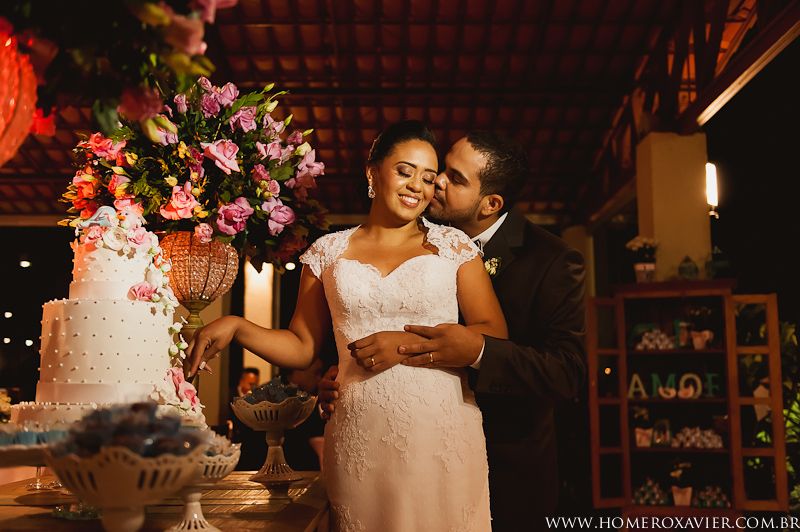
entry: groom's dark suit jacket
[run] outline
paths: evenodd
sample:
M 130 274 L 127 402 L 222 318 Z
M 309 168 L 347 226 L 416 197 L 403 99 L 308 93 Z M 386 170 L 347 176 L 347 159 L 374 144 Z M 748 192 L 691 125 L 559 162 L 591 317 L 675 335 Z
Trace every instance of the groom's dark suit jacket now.
M 557 237 L 527 221 L 521 214 L 512 211 L 484 248 L 484 260 L 497 258 L 501 261 L 492 281 L 508 324 L 509 341 L 487 337 L 479 371 L 470 369 L 470 381 L 483 414 L 490 473 L 490 492 L 494 532 L 545 530 L 544 515 L 554 515 L 557 503 L 558 489 L 557 449 L 554 407 L 558 401 L 577 397 L 585 378 L 584 315 L 584 265 L 582 255 Z

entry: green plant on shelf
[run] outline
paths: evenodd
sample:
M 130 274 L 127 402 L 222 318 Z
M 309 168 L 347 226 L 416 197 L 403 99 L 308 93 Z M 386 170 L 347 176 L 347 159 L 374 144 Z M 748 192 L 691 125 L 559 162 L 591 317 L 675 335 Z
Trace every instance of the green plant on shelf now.
M 781 322 L 780 329 L 781 360 L 783 395 L 783 408 L 786 454 L 786 465 L 789 483 L 790 507 L 792 511 L 800 511 L 800 351 L 796 331 L 797 327 L 794 323 Z M 764 377 L 763 360 L 760 355 L 742 357 L 743 374 L 747 388 L 753 390 Z M 771 446 L 773 442 L 771 429 L 772 421 L 771 414 L 767 415 L 755 423 L 753 444 L 763 446 Z M 745 462 L 747 469 L 756 475 L 767 474 L 767 461 L 760 457 L 750 457 Z M 761 327 L 757 338 L 752 338 L 753 342 L 763 344 L 767 342 L 765 329 Z

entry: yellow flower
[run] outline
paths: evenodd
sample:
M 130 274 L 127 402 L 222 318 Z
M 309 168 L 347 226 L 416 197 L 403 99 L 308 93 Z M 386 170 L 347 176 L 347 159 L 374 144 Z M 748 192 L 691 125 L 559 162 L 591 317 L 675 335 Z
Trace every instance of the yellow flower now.
M 205 210 L 200 207 L 197 211 L 196 209 L 195 215 L 199 218 L 205 218 L 209 216 L 209 212 Z
M 188 148 L 184 142 L 185 141 L 180 141 L 177 147 L 178 155 L 181 159 L 185 158 L 189 151 Z
M 138 156 L 134 153 L 130 152 L 125 152 L 125 157 L 126 161 L 129 165 L 133 166 L 136 161 L 138 160 Z
M 165 178 L 165 182 L 170 186 L 174 186 L 173 187 L 177 185 L 177 178 L 173 176 L 169 176 Z

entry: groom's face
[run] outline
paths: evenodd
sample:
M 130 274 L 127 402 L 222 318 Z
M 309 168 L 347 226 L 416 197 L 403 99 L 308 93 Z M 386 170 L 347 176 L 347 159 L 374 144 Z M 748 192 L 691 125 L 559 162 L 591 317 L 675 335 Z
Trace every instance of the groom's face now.
M 458 227 L 476 220 L 480 211 L 482 196 L 479 176 L 487 161 L 486 156 L 473 148 L 466 138 L 462 138 L 453 145 L 445 157 L 445 169 L 437 176 L 435 193 L 428 208 L 428 216 L 442 222 L 448 222 Z

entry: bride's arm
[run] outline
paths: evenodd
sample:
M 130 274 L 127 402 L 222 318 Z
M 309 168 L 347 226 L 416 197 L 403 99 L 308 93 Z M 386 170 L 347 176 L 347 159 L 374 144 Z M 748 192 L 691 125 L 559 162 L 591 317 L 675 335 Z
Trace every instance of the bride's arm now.
M 282 367 L 303 369 L 310 366 L 324 339 L 324 332 L 330 328 L 330 315 L 322 283 L 308 268 L 304 266 L 301 277 L 296 308 L 288 329 L 265 329 L 243 318 L 235 316 L 227 316 L 214 321 L 198 330 L 187 349 L 187 360 L 184 366 L 189 368 L 188 376 L 194 375 L 202 362 L 212 359 L 234 339 L 245 348 L 271 363 Z
M 459 306 L 464 323 L 469 330 L 478 334 L 504 339 L 508 337 L 507 325 L 500 305 L 491 283 L 491 280 L 480 257 L 476 257 L 465 263 L 459 268 L 457 278 L 457 294 Z

